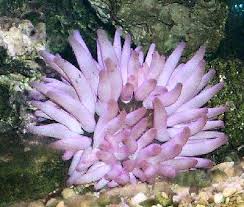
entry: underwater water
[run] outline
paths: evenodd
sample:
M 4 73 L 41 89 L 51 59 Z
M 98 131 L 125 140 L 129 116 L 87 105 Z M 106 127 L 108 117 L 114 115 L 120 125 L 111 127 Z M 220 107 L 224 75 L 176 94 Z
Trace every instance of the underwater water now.
M 244 184 L 243 170 L 244 142 L 243 134 L 244 122 L 244 20 L 244 2 L 240 0 L 161 0 L 146 0 L 142 1 L 122 0 L 83 0 L 58 1 L 34 0 L 30 1 L 16 0 L 0 0 L 0 130 L 0 206 L 83 206 L 105 206 L 111 204 L 120 205 L 122 197 L 125 201 L 124 206 L 154 206 L 158 204 L 162 206 L 194 206 L 229 206 L 244 206 L 243 188 Z M 141 183 L 134 187 L 123 187 L 102 192 L 99 197 L 91 193 L 85 193 L 95 191 L 92 186 L 78 186 L 68 189 L 66 182 L 70 161 L 62 161 L 60 152 L 46 148 L 49 143 L 48 139 L 27 133 L 26 127 L 33 119 L 32 108 L 28 103 L 30 99 L 27 92 L 30 88 L 30 83 L 45 75 L 49 77 L 55 77 L 53 71 L 46 67 L 38 51 L 46 48 L 53 53 L 57 53 L 75 65 L 76 61 L 71 48 L 68 44 L 67 38 L 72 30 L 79 30 L 94 58 L 96 54 L 96 30 L 100 28 L 105 30 L 112 38 L 117 27 L 122 27 L 124 31 L 131 34 L 134 48 L 140 44 L 146 52 L 151 42 L 156 43 L 158 51 L 166 55 L 170 54 L 180 41 L 185 41 L 187 45 L 182 61 L 186 61 L 201 45 L 205 44 L 207 49 L 205 54 L 206 68 L 215 68 L 216 75 L 211 84 L 215 84 L 221 80 L 225 81 L 225 88 L 207 103 L 210 107 L 227 103 L 228 112 L 218 117 L 225 122 L 225 128 L 220 130 L 229 136 L 228 143 L 217 150 L 201 157 L 213 160 L 219 166 L 212 170 L 186 171 L 172 180 L 159 180 L 155 183 L 149 184 Z M 219 184 L 215 189 L 209 188 L 214 182 Z

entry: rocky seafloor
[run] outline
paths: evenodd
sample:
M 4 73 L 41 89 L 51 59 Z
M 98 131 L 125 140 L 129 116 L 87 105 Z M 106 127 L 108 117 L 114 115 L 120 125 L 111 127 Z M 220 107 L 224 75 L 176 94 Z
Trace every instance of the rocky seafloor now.
M 110 207 L 171 207 L 175 206 L 184 207 L 244 207 L 244 159 L 238 163 L 230 162 L 226 162 L 216 165 L 211 169 L 203 173 L 202 171 L 196 172 L 193 171 L 186 174 L 180 175 L 173 181 L 167 180 L 159 180 L 153 184 L 139 183 L 135 185 L 128 185 L 111 189 L 105 189 L 98 192 L 92 191 L 92 186 L 79 186 L 61 189 L 57 189 L 57 191 L 52 192 L 47 196 L 45 198 L 34 201 L 26 202 L 19 202 L 10 206 L 11 207 L 93 207 L 105 206 Z

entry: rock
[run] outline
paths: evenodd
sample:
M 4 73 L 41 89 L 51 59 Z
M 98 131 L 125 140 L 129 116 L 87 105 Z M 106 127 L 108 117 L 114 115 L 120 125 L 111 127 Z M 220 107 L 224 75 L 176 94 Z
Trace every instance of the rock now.
M 224 197 L 222 193 L 216 193 L 214 196 L 214 202 L 217 204 L 219 204 L 223 202 L 224 201 Z
M 173 202 L 179 203 L 177 202 L 179 202 L 186 197 L 187 197 L 191 194 L 189 193 L 190 187 L 185 187 L 177 185 L 173 185 L 172 187 L 172 191 L 176 194 L 173 197 Z
M 211 170 L 211 175 L 212 183 L 223 182 L 229 177 L 224 172 L 217 169 L 212 171 Z
M 164 181 L 159 181 L 161 182 L 157 181 L 159 182 L 154 183 L 152 189 L 153 194 L 157 194 L 163 192 L 164 192 L 169 195 L 170 194 L 172 194 L 172 189 L 171 191 L 170 185 L 169 183 Z
M 184 172 L 178 174 L 173 181 L 174 182 L 180 185 L 185 186 L 189 186 L 200 187 L 209 186 L 207 185 L 211 184 L 211 180 L 207 172 L 200 170 L 196 170 L 192 171 L 188 171 Z
M 243 92 L 244 68 L 243 61 L 233 58 L 217 58 L 208 63 L 208 68 L 215 68 L 218 70 L 218 74 L 219 78 L 224 80 L 225 86 L 221 92 L 221 94 L 212 99 L 210 103 L 212 106 L 221 104 L 225 102 L 228 108 L 228 112 L 223 116 L 225 123 L 229 123 L 225 127 L 225 132 L 227 132 L 229 145 L 227 145 L 220 150 L 217 150 L 214 154 L 215 159 L 213 161 L 218 163 L 227 157 L 232 154 L 236 157 L 236 153 L 239 158 L 244 155 L 240 148 L 243 144 L 243 128 L 244 112 Z M 231 158 L 234 162 L 236 158 Z M 232 168 L 231 166 L 233 162 L 230 163 L 230 168 Z M 235 83 L 233 86 L 233 82 Z
M 68 207 L 99 207 L 99 206 L 96 200 L 98 199 L 94 196 L 90 195 L 84 195 L 82 196 L 76 196 L 68 198 L 65 202 L 65 203 L 67 206 Z
M 242 160 L 240 163 L 240 165 L 244 171 L 244 156 Z
M 157 194 L 156 193 L 156 198 L 157 202 L 163 206 L 167 206 L 171 204 L 172 202 L 172 197 L 167 194 L 168 193 L 162 192 Z
M 187 1 L 183 0 L 173 1 L 143 0 L 128 0 L 120 1 L 98 0 L 88 0 L 96 11 L 98 16 L 105 23 L 110 22 L 116 26 L 122 26 L 124 30 L 132 34 L 133 41 L 137 44 L 148 47 L 149 43 L 153 42 L 157 43 L 157 49 L 160 51 L 165 53 L 173 49 L 178 42 L 182 40 L 187 41 L 187 52 L 197 49 L 201 45 L 206 43 L 208 50 L 215 51 L 224 35 L 225 24 L 227 17 L 227 5 L 222 2 L 213 0 L 207 1 Z
M 152 205 L 152 207 L 164 207 L 160 204 L 156 204 L 158 205 Z
M 223 192 L 224 197 L 228 197 L 234 194 L 237 190 L 235 187 L 228 187 L 224 189 Z
M 49 199 L 46 203 L 46 207 L 55 207 L 57 205 L 59 201 L 55 198 L 53 198 Z
M 46 206 L 42 203 L 44 202 L 39 201 L 36 201 L 29 203 L 28 207 L 44 207 Z
M 236 166 L 235 169 L 235 176 L 241 176 L 241 174 L 242 174 L 244 170 L 240 164 Z
M 102 193 L 105 196 L 111 197 L 112 196 L 131 197 L 134 196 L 136 194 L 141 192 L 145 194 L 147 194 L 149 191 L 148 185 L 144 183 L 139 183 L 135 185 L 132 185 L 130 184 L 123 187 L 119 187 L 108 190 Z
M 212 171 L 217 170 L 217 169 L 223 172 L 228 176 L 233 176 L 234 174 L 234 162 L 224 162 L 222 163 L 221 163 L 217 165 L 216 165 L 210 170 Z
M 66 188 L 61 192 L 63 193 L 61 193 L 64 199 L 65 199 L 75 196 L 76 194 L 74 190 L 70 188 Z
M 57 207 L 65 207 L 64 201 L 60 201 L 56 206 Z
M 115 196 L 106 196 L 106 194 L 100 194 L 98 199 L 97 201 L 99 205 L 104 206 L 105 206 L 111 203 L 114 204 L 119 204 L 121 201 L 121 197 L 119 195 Z
M 26 20 L 14 19 L 6 17 L 1 17 L 0 20 L 0 47 L 2 47 L 6 49 L 9 56 L 14 57 L 18 57 L 26 55 L 29 55 L 33 53 L 37 53 L 37 51 L 45 49 L 46 33 L 45 23 L 39 23 L 35 28 L 33 25 L 29 20 Z M 8 25 L 7 27 L 5 26 Z
M 135 196 L 131 198 L 130 203 L 131 201 L 131 204 L 136 206 L 144 201 L 148 199 L 148 197 L 143 193 L 141 192 L 135 195 Z
M 209 193 L 205 192 L 200 192 L 198 196 L 199 200 L 200 203 L 207 204 L 210 197 Z

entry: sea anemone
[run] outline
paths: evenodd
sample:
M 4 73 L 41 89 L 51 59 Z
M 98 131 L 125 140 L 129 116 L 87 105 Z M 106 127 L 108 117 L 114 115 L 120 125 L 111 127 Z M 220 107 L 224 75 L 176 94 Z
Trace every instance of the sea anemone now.
M 64 151 L 63 160 L 72 160 L 68 173 L 68 184 L 80 184 L 93 183 L 96 189 L 100 189 L 106 186 L 113 187 L 130 183 L 134 184 L 139 181 L 151 183 L 158 177 L 167 177 L 172 178 L 182 171 L 211 167 L 213 163 L 208 159 L 197 157 L 211 152 L 227 142 L 226 134 L 215 130 L 224 127 L 223 121 L 218 120 L 218 116 L 226 111 L 225 105 L 207 109 L 205 105 L 223 86 L 223 81 L 213 86 L 207 85 L 215 74 L 215 69 L 210 69 L 206 74 L 204 57 L 205 47 L 203 46 L 185 63 L 178 64 L 186 44 L 181 42 L 168 57 L 160 54 L 155 48 L 155 44 L 151 44 L 145 57 L 141 47 L 131 48 L 131 37 L 127 35 L 122 45 L 121 40 L 121 30 L 117 28 L 112 44 L 104 30 L 97 30 L 97 60 L 94 59 L 78 31 L 74 31 L 68 39 L 76 57 L 79 68 L 64 59 L 59 55 L 54 55 L 46 51 L 41 51 L 41 55 L 48 66 L 57 72 L 57 78 L 50 78 L 44 77 L 41 81 L 32 83 L 33 90 L 30 91 L 31 103 L 35 108 L 36 125 L 32 124 L 27 128 L 31 133 L 56 139 L 49 145 L 53 148 Z

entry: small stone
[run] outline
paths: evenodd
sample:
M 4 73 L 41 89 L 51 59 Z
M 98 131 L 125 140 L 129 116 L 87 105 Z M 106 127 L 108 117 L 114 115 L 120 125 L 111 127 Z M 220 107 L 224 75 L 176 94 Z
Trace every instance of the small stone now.
M 214 195 L 214 202 L 217 204 L 219 204 L 223 202 L 224 201 L 224 197 L 222 193 L 218 193 Z
M 55 206 L 58 207 L 65 207 L 64 202 L 65 201 L 61 201 Z
M 171 204 L 171 198 L 164 192 L 163 191 L 160 195 L 160 193 L 156 194 L 156 199 L 158 203 L 164 206 L 169 206 L 167 205 Z
M 109 197 L 107 196 L 103 193 L 102 195 L 101 193 L 97 201 L 99 205 L 103 206 L 107 206 L 109 203 L 118 204 L 121 202 L 121 198 L 118 194 L 118 196 L 111 196 Z
M 212 168 L 212 171 L 218 169 L 223 172 L 228 176 L 230 177 L 234 176 L 235 172 L 234 166 L 234 162 L 224 162 L 222 163 L 221 163 L 217 165 Z
M 237 207 L 244 207 L 244 202 L 237 204 Z
M 164 207 L 160 204 L 156 204 L 158 205 L 152 205 L 152 207 Z
M 244 171 L 244 158 L 240 163 L 240 165 Z
M 141 192 L 135 195 L 135 196 L 131 198 L 131 204 L 133 205 L 137 205 L 144 201 L 148 199 L 148 197 L 143 193 Z
M 172 188 L 172 190 L 176 195 L 173 196 L 173 202 L 179 203 L 177 202 L 179 202 L 184 198 L 189 196 L 191 194 L 189 193 L 190 187 L 185 187 L 175 184 L 177 185 L 173 185 Z
M 205 207 L 205 205 L 197 204 L 196 207 Z
M 98 207 L 97 198 L 95 196 L 89 195 L 77 195 L 79 196 L 75 196 L 68 198 L 65 202 L 65 203 L 67 206 L 68 207 Z
M 28 207 L 44 207 L 44 204 L 40 201 L 36 201 L 29 203 Z
M 73 189 L 69 188 L 65 188 L 62 192 L 63 193 L 61 193 L 64 199 L 65 199 L 75 196 L 76 194 Z
M 226 173 L 218 169 L 211 171 L 211 175 L 212 183 L 224 182 L 227 178 L 228 180 L 228 177 Z
M 236 198 L 236 202 L 238 203 L 242 203 L 243 202 L 243 198 L 242 198 L 244 195 L 244 194 L 242 195 L 238 195 Z
M 209 199 L 209 196 L 207 192 L 200 192 L 199 195 L 199 201 L 202 203 L 207 203 Z
M 9 56 L 14 57 L 20 57 L 25 55 L 29 55 L 32 53 L 37 53 L 37 51 L 45 49 L 45 44 L 46 32 L 45 25 L 44 23 L 40 23 L 36 25 L 36 27 L 28 20 L 13 19 L 11 18 L 2 17 L 1 16 L 0 21 L 4 18 L 5 25 L 7 23 L 11 24 L 10 28 L 6 29 L 0 28 L 0 47 L 3 47 L 7 52 Z M 33 31 L 35 31 L 35 35 L 32 35 Z
M 224 189 L 223 192 L 224 197 L 228 197 L 234 194 L 237 190 L 235 187 L 228 187 Z
M 225 204 L 228 204 L 230 200 L 230 198 L 228 196 L 225 200 Z
M 52 198 L 48 200 L 46 204 L 46 207 L 53 207 L 57 205 L 58 204 L 58 200 L 54 198 Z
M 172 191 L 170 187 L 171 187 L 169 183 L 164 181 L 160 181 L 162 182 L 158 182 L 154 183 L 153 187 L 152 191 L 153 189 L 153 194 L 157 194 L 163 192 L 164 192 L 169 195 L 172 194 Z
M 145 194 L 147 194 L 149 191 L 148 185 L 144 183 L 139 183 L 135 185 L 128 185 L 121 187 L 114 188 L 106 191 L 102 194 L 105 196 L 111 197 L 112 196 L 129 197 L 131 197 L 138 193 L 143 192 Z

